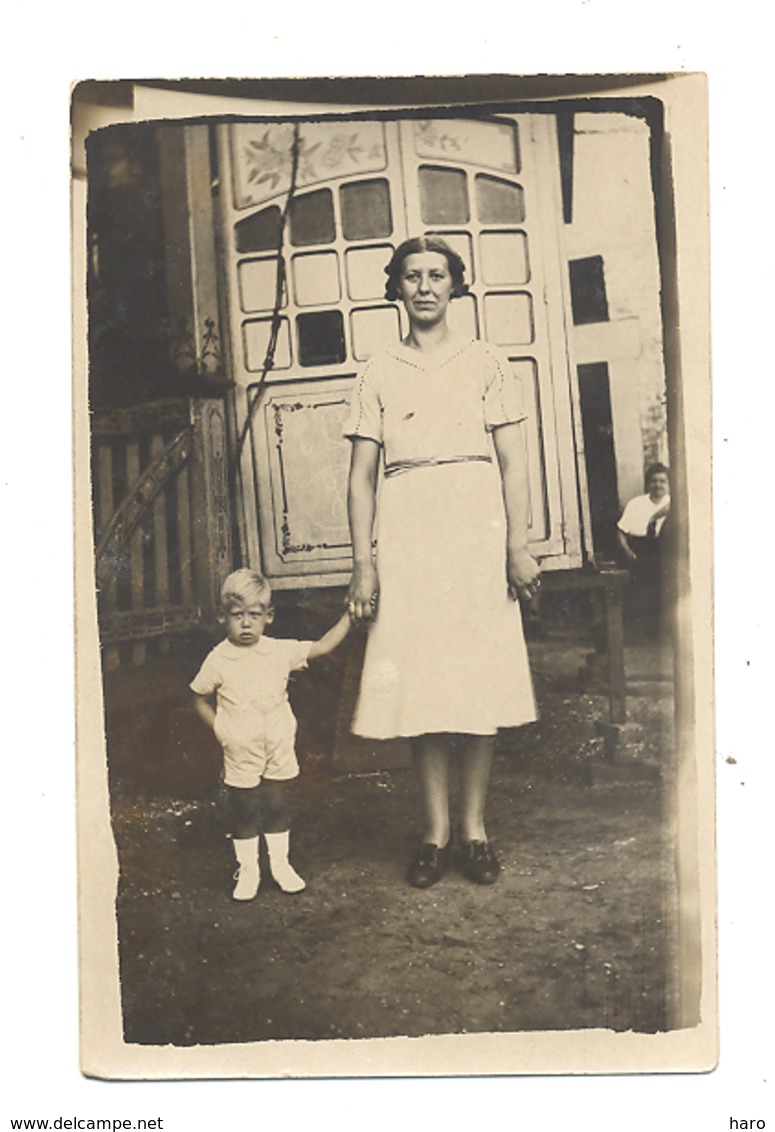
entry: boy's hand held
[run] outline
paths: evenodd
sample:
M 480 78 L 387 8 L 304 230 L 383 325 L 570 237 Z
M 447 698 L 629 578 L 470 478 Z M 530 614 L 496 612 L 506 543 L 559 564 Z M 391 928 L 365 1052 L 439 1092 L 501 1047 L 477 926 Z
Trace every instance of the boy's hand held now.
M 513 601 L 520 596 L 530 599 L 535 597 L 540 587 L 540 566 L 529 552 L 523 548 L 509 552 L 507 566 L 507 576 L 509 593 Z

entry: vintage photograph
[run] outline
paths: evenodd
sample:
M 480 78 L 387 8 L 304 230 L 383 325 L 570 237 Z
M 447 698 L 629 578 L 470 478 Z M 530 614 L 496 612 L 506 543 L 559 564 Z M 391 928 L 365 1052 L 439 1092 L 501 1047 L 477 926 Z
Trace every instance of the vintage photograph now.
M 79 806 L 84 1070 L 105 1077 L 439 1074 L 710 1069 L 715 1057 L 711 748 L 707 747 L 709 610 L 707 358 L 687 352 L 686 295 L 707 288 L 706 262 L 680 260 L 682 224 L 707 208 L 702 174 L 686 198 L 676 189 L 688 119 L 701 144 L 705 106 L 691 81 L 685 99 L 667 75 L 78 83 L 72 101 L 76 284 L 83 283 L 82 357 L 75 356 L 79 486 Z

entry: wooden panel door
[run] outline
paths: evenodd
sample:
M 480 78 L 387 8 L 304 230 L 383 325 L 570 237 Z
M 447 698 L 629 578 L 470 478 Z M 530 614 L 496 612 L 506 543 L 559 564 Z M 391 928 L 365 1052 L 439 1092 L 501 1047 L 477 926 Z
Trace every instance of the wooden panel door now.
M 279 317 L 274 362 L 265 379 L 241 457 L 246 556 L 280 587 L 344 584 L 349 576 L 351 560 L 345 498 L 349 445 L 340 435 L 352 384 L 360 363 L 407 332 L 403 308 L 384 299 L 384 268 L 395 246 L 412 233 L 439 232 L 460 251 L 469 268 L 470 294 L 450 305 L 452 327 L 501 344 L 522 378 L 531 419 L 527 437 L 531 492 L 531 548 L 549 565 L 579 565 L 581 558 L 580 524 L 562 281 L 557 239 L 556 149 L 548 122 L 521 117 L 492 120 L 343 120 L 299 124 L 295 191 L 286 217 L 282 246 L 282 286 L 278 289 L 278 245 L 291 177 L 294 130 L 290 123 L 243 122 L 218 127 L 221 231 L 236 426 L 242 429 L 260 381 L 276 301 Z

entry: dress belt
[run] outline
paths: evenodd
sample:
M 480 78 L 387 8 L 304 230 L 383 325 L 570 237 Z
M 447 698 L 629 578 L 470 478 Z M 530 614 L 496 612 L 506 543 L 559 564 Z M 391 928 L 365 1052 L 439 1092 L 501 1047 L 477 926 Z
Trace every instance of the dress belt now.
M 474 454 L 470 455 L 460 455 L 441 458 L 418 458 L 394 461 L 386 465 L 384 473 L 386 479 L 414 469 L 451 464 L 470 462 L 479 462 L 492 463 L 491 456 L 484 454 Z

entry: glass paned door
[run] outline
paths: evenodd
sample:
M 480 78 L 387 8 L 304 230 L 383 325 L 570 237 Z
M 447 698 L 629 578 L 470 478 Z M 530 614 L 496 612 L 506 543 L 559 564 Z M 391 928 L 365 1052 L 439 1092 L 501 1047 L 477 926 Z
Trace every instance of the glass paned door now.
M 277 346 L 242 458 L 244 528 L 249 558 L 280 586 L 344 583 L 351 569 L 345 498 L 349 445 L 340 434 L 357 368 L 375 352 L 398 340 L 407 330 L 402 307 L 384 299 L 385 267 L 395 247 L 410 234 L 437 232 L 463 256 L 471 292 L 450 305 L 450 325 L 455 332 L 488 339 L 506 351 L 523 384 L 530 419 L 527 440 L 531 495 L 530 539 L 534 552 L 558 565 L 580 564 L 580 539 L 564 312 L 567 300 L 562 291 L 557 251 L 558 210 L 547 201 L 546 187 L 556 175 L 556 150 L 546 122 L 519 116 L 496 120 L 409 120 L 300 123 L 297 184 L 280 253 L 277 240 L 290 182 L 292 126 L 245 122 L 217 127 L 221 173 L 220 214 L 236 427 L 241 428 L 263 367 L 275 301 L 279 298 Z M 551 303 L 558 307 L 553 322 L 545 313 Z
M 553 330 L 545 311 L 553 304 L 561 312 L 567 300 L 562 291 L 552 289 L 551 275 L 543 268 L 546 256 L 557 258 L 556 231 L 559 216 L 546 199 L 546 170 L 536 168 L 537 160 L 552 161 L 553 149 L 546 121 L 525 116 L 506 121 L 447 120 L 426 126 L 413 120 L 399 123 L 408 226 L 411 231 L 435 231 L 461 251 L 468 270 L 469 291 L 463 311 L 454 311 L 462 300 L 455 300 L 450 308 L 460 320 L 506 353 L 522 382 L 528 412 L 527 443 L 530 472 L 530 540 L 533 550 L 544 559 L 573 553 L 568 534 L 578 522 L 571 489 L 562 493 L 560 448 L 573 451 L 570 378 L 565 341 L 551 342 Z M 433 168 L 427 165 L 431 136 L 435 142 Z M 498 176 L 482 169 L 498 168 Z

